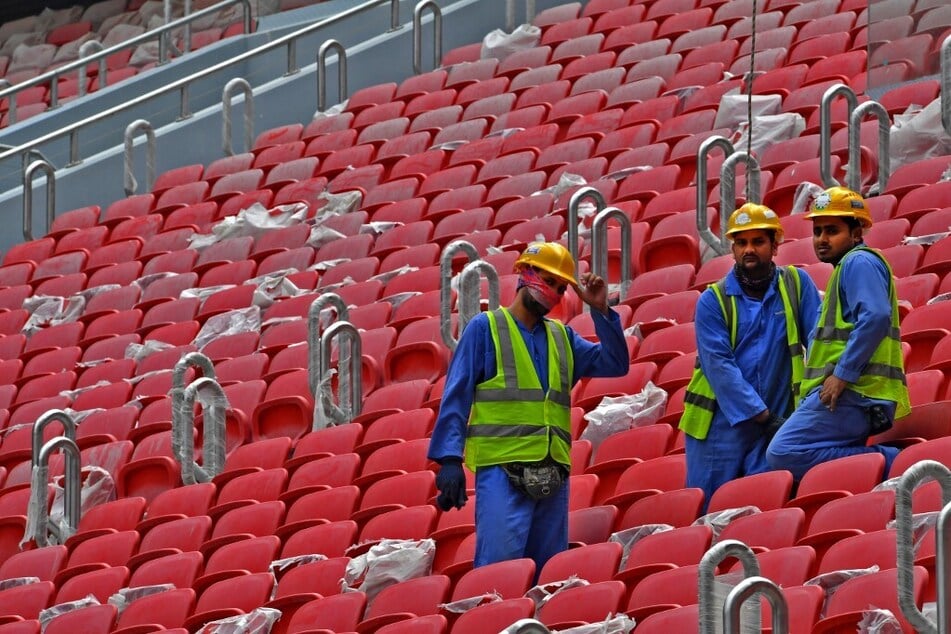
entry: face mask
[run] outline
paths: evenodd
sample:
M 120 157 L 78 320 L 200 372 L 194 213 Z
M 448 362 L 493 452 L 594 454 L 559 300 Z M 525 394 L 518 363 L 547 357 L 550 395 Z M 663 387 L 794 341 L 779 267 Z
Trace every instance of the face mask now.
M 526 287 L 529 293 L 536 302 L 549 311 L 560 303 L 562 295 L 558 293 L 557 289 L 551 287 L 543 281 L 535 270 L 525 267 L 520 273 L 518 288 Z

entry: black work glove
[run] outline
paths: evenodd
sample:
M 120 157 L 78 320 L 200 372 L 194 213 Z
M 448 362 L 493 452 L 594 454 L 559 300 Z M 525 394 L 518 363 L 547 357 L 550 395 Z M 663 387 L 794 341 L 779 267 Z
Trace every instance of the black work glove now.
M 465 477 L 460 458 L 445 458 L 441 461 L 439 471 L 436 478 L 436 487 L 440 491 L 436 501 L 439 508 L 445 512 L 453 508 L 461 509 L 467 501 Z
M 785 421 L 785 419 L 774 414 L 770 414 L 769 418 L 763 423 L 764 427 L 764 434 L 768 439 L 772 439 Z

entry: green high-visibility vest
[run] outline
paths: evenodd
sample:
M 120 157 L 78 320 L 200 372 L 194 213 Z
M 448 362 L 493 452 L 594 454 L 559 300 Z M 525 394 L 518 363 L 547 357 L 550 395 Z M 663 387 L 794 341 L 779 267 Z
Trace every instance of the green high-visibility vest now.
M 849 251 L 836 266 L 830 278 L 820 313 L 817 331 L 810 347 L 802 388 L 804 395 L 822 384 L 826 377 L 833 374 L 837 363 L 843 354 L 854 324 L 844 321 L 839 294 L 841 263 L 860 250 L 873 254 L 883 262 L 889 275 L 889 296 L 891 307 L 891 326 L 887 335 L 878 345 L 864 368 L 859 379 L 847 388 L 864 396 L 892 401 L 896 403 L 895 419 L 906 415 L 911 411 L 902 355 L 896 290 L 890 265 L 878 251 L 861 245 Z
M 494 344 L 497 370 L 493 377 L 477 385 L 469 422 L 465 452 L 465 464 L 474 471 L 481 467 L 498 464 L 540 461 L 548 455 L 561 464 L 570 465 L 571 430 L 570 423 L 570 396 L 573 371 L 573 355 L 565 326 L 557 321 L 545 320 L 548 344 L 549 390 L 543 391 L 529 352 L 508 309 L 500 308 L 487 314 Z
M 798 400 L 805 367 L 803 353 L 805 348 L 799 330 L 799 310 L 801 298 L 799 271 L 794 265 L 777 269 L 779 280 L 779 290 L 783 305 L 786 324 L 787 342 L 792 366 L 791 387 L 794 403 Z M 684 397 L 684 410 L 680 420 L 679 427 L 684 433 L 701 440 L 707 438 L 716 406 L 716 396 L 708 380 L 701 369 L 699 356 Z M 709 287 L 714 293 L 721 307 L 730 335 L 731 347 L 736 348 L 737 325 L 735 296 L 731 297 L 731 302 L 726 302 L 725 278 Z

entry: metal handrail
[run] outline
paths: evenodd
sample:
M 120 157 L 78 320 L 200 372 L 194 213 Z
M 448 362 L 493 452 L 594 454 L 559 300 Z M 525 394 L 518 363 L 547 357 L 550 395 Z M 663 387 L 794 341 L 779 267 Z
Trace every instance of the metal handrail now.
M 180 433 L 184 438 L 189 439 L 189 431 L 194 428 L 194 407 L 196 398 L 201 405 L 204 424 L 202 452 L 203 465 L 198 465 L 194 459 L 194 442 L 182 442 L 180 460 L 182 481 L 185 485 L 208 482 L 223 471 L 225 455 L 225 435 L 227 398 L 219 383 L 211 377 L 200 377 L 188 385 L 182 394 L 182 416 L 179 420 Z
M 577 279 L 579 268 L 579 208 L 582 201 L 589 198 L 595 206 L 597 214 L 606 208 L 606 202 L 602 193 L 594 187 L 584 186 L 575 191 L 571 196 L 567 206 L 567 247 L 575 263 L 574 275 Z
M 854 91 L 848 86 L 844 84 L 836 84 L 828 88 L 822 96 L 819 109 L 820 115 L 820 145 L 819 152 L 821 185 L 826 188 L 840 185 L 832 174 L 831 161 L 831 103 L 838 96 L 845 98 L 847 102 L 849 115 L 858 107 L 858 99 Z
M 460 252 L 468 258 L 467 264 L 481 259 L 475 246 L 465 240 L 455 240 L 446 246 L 440 256 L 440 307 L 441 327 L 440 332 L 443 340 L 450 351 L 454 351 L 458 342 L 452 333 L 451 314 L 451 308 L 452 290 L 451 286 L 452 272 L 452 260 Z M 460 326 L 459 332 L 463 331 Z
M 254 137 L 254 97 L 252 87 L 244 78 L 232 78 L 225 86 L 222 91 L 222 143 L 223 151 L 226 156 L 234 155 L 232 144 L 232 119 L 233 93 L 240 89 L 244 96 L 244 109 L 243 113 L 246 151 L 251 151 Z
M 700 634 L 713 634 L 717 623 L 714 590 L 714 577 L 717 566 L 728 557 L 736 557 L 743 566 L 745 578 L 760 576 L 759 563 L 751 549 L 745 544 L 737 540 L 725 540 L 716 544 L 706 551 L 699 564 L 698 573 Z
M 133 173 L 133 161 L 134 137 L 140 131 L 145 132 L 147 141 L 146 160 L 146 189 L 150 191 L 154 183 L 156 175 L 155 162 L 155 150 L 156 140 L 154 129 L 146 119 L 139 119 L 127 125 L 124 135 L 124 171 L 123 175 L 124 189 L 127 196 L 133 195 L 138 188 Z
M 318 393 L 321 383 L 320 369 L 325 365 L 322 358 L 324 350 L 321 344 L 323 332 L 320 315 L 325 308 L 334 308 L 337 321 L 345 321 L 349 319 L 349 312 L 347 304 L 337 293 L 325 292 L 316 298 L 310 305 L 308 309 L 308 385 L 316 404 L 319 397 Z
M 947 507 L 951 502 L 951 471 L 941 463 L 931 460 L 925 460 L 912 465 L 899 479 L 895 501 L 897 573 L 897 585 L 898 603 L 904 615 L 915 631 L 922 634 L 949 633 L 947 627 L 940 629 L 926 617 L 917 607 L 914 596 L 914 576 L 913 519 L 912 499 L 915 488 L 928 477 L 937 480 L 942 490 L 942 506 Z M 943 566 L 947 561 L 948 554 L 944 548 L 945 544 L 939 540 L 937 544 L 940 566 L 936 566 L 939 582 L 938 592 L 939 606 L 937 618 L 939 625 L 949 621 L 948 610 L 947 585 L 939 580 L 949 572 Z
M 29 505 L 32 516 L 35 520 L 33 538 L 39 548 L 50 545 L 49 532 L 53 531 L 58 541 L 63 542 L 76 532 L 80 520 L 81 508 L 81 463 L 80 451 L 74 440 L 65 436 L 58 436 L 45 443 L 39 451 L 31 479 L 31 493 Z M 47 502 L 48 478 L 48 465 L 51 454 L 61 448 L 65 454 L 64 485 L 64 524 L 60 527 L 55 527 L 50 524 Z
M 612 219 L 617 221 L 621 234 L 620 260 L 621 266 L 619 283 L 620 287 L 620 297 L 624 297 L 630 285 L 632 278 L 633 257 L 632 250 L 632 231 L 630 218 L 623 211 L 616 207 L 606 207 L 595 216 L 592 224 L 591 265 L 592 273 L 607 280 L 609 271 L 608 260 L 608 244 L 607 234 L 608 224 Z
M 951 35 L 944 40 L 941 46 L 940 53 L 940 64 L 941 70 L 940 74 L 941 90 L 940 102 L 943 127 L 947 134 L 951 136 Z
M 483 274 L 486 278 L 488 287 L 488 297 L 487 310 L 492 311 L 500 306 L 500 282 L 498 273 L 494 266 L 484 260 L 476 260 L 467 264 L 460 273 L 457 305 L 458 319 L 457 332 L 462 333 L 467 323 L 474 317 L 482 311 L 481 302 L 481 278 Z
M 337 41 L 332 39 L 324 42 L 320 47 L 317 54 L 317 109 L 321 112 L 326 111 L 326 61 L 328 52 L 332 49 L 338 54 L 338 102 L 343 102 L 348 96 L 347 56 L 344 47 Z
M 172 81 L 165 85 L 95 114 L 82 120 L 65 125 L 42 136 L 0 153 L 0 161 L 25 153 L 42 144 L 67 136 L 71 138 L 71 164 L 79 163 L 78 146 L 75 140 L 80 130 L 87 126 L 99 123 L 128 109 L 139 106 L 173 91 L 180 91 L 183 97 L 180 118 L 188 118 L 187 90 L 192 83 L 244 62 L 258 55 L 280 47 L 288 47 L 288 61 L 297 57 L 289 51 L 295 49 L 297 40 L 336 22 L 353 16 L 387 2 L 398 2 L 398 0 L 369 0 L 359 6 L 344 10 L 328 18 L 319 21 L 250 50 L 213 65 L 207 67 L 188 76 Z M 289 67 L 288 74 L 300 71 Z M 192 16 L 198 16 L 203 12 L 197 12 Z
M 509 31 L 516 29 L 516 21 L 515 0 L 506 0 L 506 26 Z M 531 23 L 536 14 L 535 4 L 535 0 L 525 0 L 525 10 L 526 12 L 525 23 Z
M 193 437 L 191 433 L 192 425 L 187 424 L 182 416 L 184 409 L 184 394 L 186 387 L 185 379 L 187 371 L 191 368 L 201 371 L 201 375 L 206 378 L 216 379 L 216 374 L 212 360 L 201 352 L 193 351 L 183 355 L 172 369 L 172 386 L 169 392 L 171 403 L 172 429 L 171 441 L 173 454 L 182 465 L 189 461 L 188 457 L 183 453 L 185 445 L 193 445 Z
M 862 183 L 861 172 L 861 122 L 866 116 L 871 115 L 878 119 L 878 192 L 884 192 L 890 175 L 890 118 L 885 108 L 878 101 L 867 101 L 857 106 L 850 114 L 848 126 L 848 164 L 847 185 L 852 191 L 859 192 Z
M 64 431 L 60 435 L 76 441 L 76 422 L 67 412 L 57 409 L 46 411 L 35 423 L 32 430 L 31 465 L 35 468 L 39 463 L 39 455 L 44 442 L 43 438 L 45 429 L 50 423 L 57 422 L 61 423 Z
M 951 557 L 951 504 L 944 506 L 937 519 L 936 536 L 936 563 L 935 568 L 937 576 L 936 586 L 937 600 L 937 625 L 941 634 L 948 634 L 951 630 L 951 581 L 947 578 L 951 571 L 949 564 L 949 557 Z
M 696 158 L 696 224 L 700 238 L 705 242 L 720 256 L 730 252 L 725 237 L 725 223 L 721 218 L 720 227 L 721 225 L 720 236 L 716 236 L 710 228 L 707 213 L 707 200 L 708 196 L 707 185 L 707 159 L 711 151 L 718 147 L 724 152 L 726 159 L 736 152 L 732 143 L 723 136 L 713 136 L 704 140 L 698 148 Z M 721 182 L 721 200 L 723 200 L 723 186 Z M 723 210 L 723 205 L 721 201 L 721 214 Z
M 330 386 L 330 370 L 331 346 L 334 339 L 341 339 L 348 347 L 338 344 L 340 350 L 338 366 L 338 396 L 339 406 L 333 403 L 331 390 L 322 391 L 317 401 L 317 407 L 322 409 L 326 418 L 336 424 L 347 424 L 360 414 L 362 409 L 362 341 L 356 328 L 351 322 L 338 320 L 329 326 L 320 338 L 320 346 L 323 350 L 321 357 L 320 380 Z
M 38 76 L 19 83 L 14 86 L 0 91 L 0 98 L 10 97 L 9 115 L 11 124 L 16 122 L 16 94 L 27 88 L 39 85 L 51 84 L 51 102 L 55 88 L 59 79 L 74 70 L 79 71 L 80 85 L 85 77 L 86 68 L 89 63 L 102 60 L 101 70 L 106 58 L 125 49 L 137 47 L 141 43 L 151 41 L 158 37 L 160 63 L 165 63 L 167 55 L 166 44 L 166 35 L 175 29 L 183 26 L 187 27 L 192 21 L 213 14 L 235 4 L 243 4 L 243 17 L 245 34 L 251 31 L 251 9 L 250 0 L 224 0 L 219 3 L 124 41 L 87 57 L 83 57 Z M 104 77 L 104 73 L 100 72 L 100 77 Z
M 23 176 L 23 201 L 22 208 L 23 234 L 26 241 L 30 241 L 34 239 L 32 228 L 33 194 L 32 182 L 34 173 L 39 170 L 43 171 L 46 177 L 46 192 L 47 232 L 51 227 L 55 217 L 55 171 L 50 163 L 44 160 L 38 160 L 31 163 L 25 168 Z
M 772 606 L 772 614 L 771 621 L 773 634 L 788 634 L 788 605 L 779 587 L 772 581 L 764 577 L 754 576 L 746 578 L 734 587 L 725 599 L 723 610 L 723 634 L 741 634 L 741 609 L 747 600 L 758 594 L 765 596 Z
M 438 66 L 442 57 L 442 11 L 434 0 L 423 0 L 414 7 L 413 24 L 413 70 L 418 74 L 422 74 L 422 14 L 425 9 L 430 8 L 433 14 L 434 36 L 434 66 Z

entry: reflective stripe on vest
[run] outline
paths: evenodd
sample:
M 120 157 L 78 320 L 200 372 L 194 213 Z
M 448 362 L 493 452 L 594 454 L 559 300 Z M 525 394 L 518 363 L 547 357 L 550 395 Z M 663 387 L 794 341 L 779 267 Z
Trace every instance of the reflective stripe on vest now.
M 548 344 L 549 388 L 547 394 L 543 391 L 529 352 L 510 313 L 503 307 L 488 314 L 490 330 L 495 347 L 497 370 L 495 376 L 477 385 L 468 428 L 465 457 L 467 466 L 473 470 L 481 466 L 514 462 L 528 462 L 540 460 L 549 454 L 559 463 L 570 464 L 571 431 L 570 426 L 570 399 L 573 359 L 565 327 L 556 321 L 544 320 Z
M 803 380 L 805 365 L 803 353 L 804 346 L 799 328 L 799 318 L 801 287 L 798 268 L 792 266 L 777 268 L 779 280 L 778 289 L 783 303 L 786 326 L 787 342 L 792 369 L 791 378 L 791 387 L 794 403 L 798 398 L 801 384 Z M 710 384 L 701 369 L 699 356 L 684 396 L 684 410 L 678 427 L 685 433 L 697 439 L 706 439 L 716 407 L 716 397 Z M 735 348 L 737 334 L 736 301 L 735 297 L 730 297 L 730 302 L 726 302 L 725 278 L 710 286 L 719 302 L 730 336 L 731 347 Z
M 860 245 L 848 252 L 836 266 L 830 278 L 821 310 L 815 338 L 810 349 L 803 384 L 803 394 L 807 394 L 822 384 L 826 377 L 833 374 L 838 361 L 844 352 L 854 325 L 844 320 L 839 295 L 841 264 L 854 253 L 861 250 L 873 254 L 883 262 L 889 275 L 889 296 L 891 307 L 891 325 L 886 335 L 875 349 L 858 380 L 847 388 L 868 397 L 889 400 L 896 403 L 896 419 L 910 412 L 910 408 L 902 355 L 896 291 L 891 269 L 887 261 L 878 251 Z

